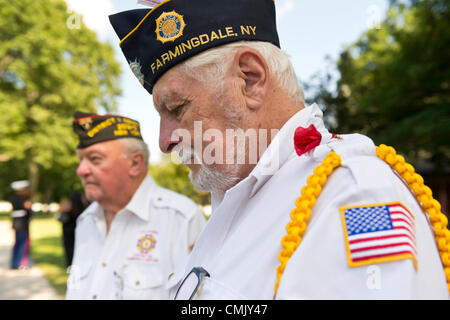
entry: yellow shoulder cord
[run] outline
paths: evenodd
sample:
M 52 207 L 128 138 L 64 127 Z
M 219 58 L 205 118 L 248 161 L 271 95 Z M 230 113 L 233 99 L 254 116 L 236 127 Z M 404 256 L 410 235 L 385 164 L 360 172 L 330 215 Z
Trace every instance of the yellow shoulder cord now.
M 447 286 L 450 294 L 450 232 L 447 227 L 448 223 L 448 219 L 441 211 L 441 206 L 439 202 L 432 197 L 432 190 L 424 184 L 424 180 L 419 174 L 415 173 L 414 167 L 405 161 L 405 160 L 401 155 L 397 155 L 395 149 L 391 147 L 381 144 L 376 150 L 378 157 L 390 165 L 392 169 L 398 173 L 408 185 L 411 191 L 413 191 L 418 202 L 422 208 L 427 213 L 432 226 L 447 280 Z
M 328 178 L 335 168 L 339 167 L 341 163 L 341 158 L 334 152 L 330 152 L 324 159 L 321 164 L 314 169 L 314 173 L 308 177 L 306 186 L 301 189 L 301 196 L 296 199 L 296 208 L 291 211 L 290 215 L 291 219 L 286 228 L 287 233 L 282 239 L 281 243 L 283 248 L 279 253 L 278 258 L 281 263 L 276 269 L 277 279 L 275 286 L 274 300 L 276 297 L 278 287 L 285 268 L 292 255 L 300 244 L 307 227 L 307 223 L 311 216 L 311 210 L 315 204 L 316 200 Z
M 314 169 L 314 173 L 307 178 L 307 185 L 302 188 L 301 195 L 296 201 L 296 208 L 292 210 L 290 215 L 291 219 L 286 228 L 287 234 L 283 237 L 281 242 L 282 248 L 278 256 L 280 263 L 276 270 L 277 278 L 275 286 L 274 300 L 276 297 L 279 285 L 285 268 L 292 255 L 301 243 L 302 237 L 306 231 L 307 223 L 311 216 L 311 211 L 319 195 L 329 176 L 335 169 L 341 165 L 341 157 L 334 152 L 330 152 L 324 159 L 322 163 Z M 396 154 L 395 149 L 385 145 L 381 145 L 375 149 L 378 157 L 387 163 L 403 178 L 415 195 L 417 200 L 423 209 L 428 215 L 434 230 L 436 241 L 444 268 L 447 281 L 447 285 L 450 293 L 450 232 L 447 228 L 448 221 L 445 215 L 441 211 L 441 207 L 438 201 L 433 199 L 431 189 L 424 185 L 424 181 L 422 177 L 416 173 L 412 165 L 408 164 L 402 156 Z

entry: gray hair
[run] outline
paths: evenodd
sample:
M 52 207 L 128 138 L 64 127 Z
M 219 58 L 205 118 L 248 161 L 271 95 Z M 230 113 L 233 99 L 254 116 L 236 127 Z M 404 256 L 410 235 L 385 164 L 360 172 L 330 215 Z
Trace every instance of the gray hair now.
M 147 145 L 143 140 L 129 137 L 131 138 L 125 138 L 119 139 L 124 147 L 125 149 L 125 156 L 127 156 L 133 153 L 138 152 L 142 153 L 144 157 L 144 161 L 146 166 L 148 167 L 149 163 L 150 153 L 149 149 Z
M 222 85 L 225 74 L 230 65 L 231 61 L 230 57 L 238 48 L 251 48 L 260 53 L 268 65 L 270 72 L 276 77 L 278 84 L 286 93 L 290 99 L 296 103 L 304 103 L 304 93 L 300 86 L 292 64 L 287 54 L 277 47 L 269 42 L 253 41 L 239 41 L 210 49 L 193 57 L 182 63 L 182 67 L 187 74 L 194 74 L 195 77 L 204 83 L 212 87 L 223 88 Z

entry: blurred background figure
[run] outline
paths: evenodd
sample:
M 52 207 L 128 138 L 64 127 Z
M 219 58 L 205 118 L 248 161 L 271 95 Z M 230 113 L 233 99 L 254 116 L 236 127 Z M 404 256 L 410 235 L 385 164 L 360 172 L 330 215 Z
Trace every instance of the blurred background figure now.
M 26 180 L 22 180 L 11 183 L 11 187 L 15 193 L 9 198 L 14 210 L 11 213 L 12 223 L 12 227 L 15 231 L 15 243 L 13 247 L 13 251 L 11 265 L 11 269 L 27 268 L 29 265 L 30 242 L 29 233 L 29 224 L 32 216 L 31 201 L 31 191 L 29 182 Z
M 63 222 L 62 223 L 63 237 L 63 243 L 65 251 L 66 266 L 68 267 L 72 264 L 72 260 L 74 251 L 75 235 L 76 220 L 81 213 L 89 206 L 90 202 L 86 198 L 83 192 L 79 190 L 75 190 L 69 199 L 61 203 L 59 211 L 60 213 L 59 221 Z

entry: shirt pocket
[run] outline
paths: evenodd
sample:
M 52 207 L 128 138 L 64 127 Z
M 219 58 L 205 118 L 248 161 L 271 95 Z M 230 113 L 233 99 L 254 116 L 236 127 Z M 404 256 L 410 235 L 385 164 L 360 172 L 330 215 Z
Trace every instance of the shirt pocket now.
M 136 300 L 163 299 L 167 298 L 163 289 L 164 281 L 163 273 L 161 271 L 159 267 L 152 264 L 138 263 L 133 263 L 126 266 L 124 274 L 123 285 L 123 291 L 122 298 L 126 300 Z
M 66 270 L 69 274 L 67 281 L 67 292 L 66 299 L 80 299 L 84 298 L 82 293 L 86 293 L 86 289 L 89 285 L 88 281 L 88 277 L 91 270 L 93 264 L 91 259 L 86 259 L 77 264 L 72 265 Z

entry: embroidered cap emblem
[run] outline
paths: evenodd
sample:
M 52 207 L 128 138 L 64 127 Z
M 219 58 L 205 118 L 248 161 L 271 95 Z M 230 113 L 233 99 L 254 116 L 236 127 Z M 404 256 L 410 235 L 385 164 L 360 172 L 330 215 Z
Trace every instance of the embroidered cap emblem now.
M 173 11 L 170 12 L 163 12 L 160 16 L 156 21 L 156 31 L 157 39 L 163 43 L 171 41 L 175 41 L 175 40 L 183 35 L 183 32 L 186 25 L 184 21 L 183 16 Z
M 141 70 L 142 67 L 140 63 L 139 63 L 136 58 L 135 61 L 129 62 L 129 65 L 133 73 L 142 85 L 144 85 L 144 76 Z
M 137 246 L 138 250 L 142 253 L 147 253 L 151 251 L 155 248 L 156 244 L 156 241 L 152 234 L 147 234 L 138 239 Z
M 83 127 L 85 130 L 89 130 L 91 127 L 93 120 L 92 122 L 92 118 L 88 117 L 87 118 L 83 118 L 78 120 L 79 125 Z

